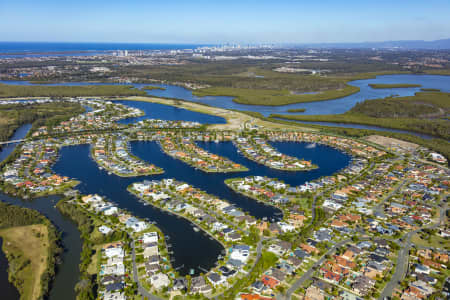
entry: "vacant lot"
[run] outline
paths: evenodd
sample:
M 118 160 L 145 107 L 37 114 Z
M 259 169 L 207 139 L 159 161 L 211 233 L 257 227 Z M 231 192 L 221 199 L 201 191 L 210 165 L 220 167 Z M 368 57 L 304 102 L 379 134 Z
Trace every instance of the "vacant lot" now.
M 18 289 L 21 295 L 21 299 L 39 299 L 41 295 L 41 277 L 46 268 L 48 251 L 48 234 L 46 225 L 33 225 L 16 227 L 0 230 L 0 236 L 4 239 L 3 250 L 8 258 L 10 266 L 9 272 L 14 272 L 8 276 L 15 278 L 14 283 Z

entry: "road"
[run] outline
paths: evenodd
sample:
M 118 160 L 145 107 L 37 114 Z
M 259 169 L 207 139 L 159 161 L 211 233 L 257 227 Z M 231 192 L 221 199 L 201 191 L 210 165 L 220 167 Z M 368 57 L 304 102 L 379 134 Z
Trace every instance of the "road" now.
M 196 203 L 188 200 L 183 197 L 177 193 L 175 193 L 172 191 L 166 188 L 165 187 L 162 191 L 174 197 L 182 202 L 187 203 L 192 203 L 192 205 L 202 210 L 207 212 L 209 214 L 214 216 L 219 220 L 221 216 L 215 211 L 212 210 L 208 208 L 204 205 L 200 203 Z M 239 229 L 247 235 L 251 234 L 246 230 L 242 229 L 240 225 L 239 224 L 227 219 L 228 218 L 223 218 L 224 222 L 233 227 Z M 179 215 L 182 217 L 186 219 L 193 224 L 194 224 L 200 228 L 202 228 L 192 220 L 182 215 Z M 175 213 L 171 211 L 170 211 L 168 212 Z
M 263 241 L 270 240 L 274 238 L 270 238 L 262 237 L 257 244 L 257 257 L 256 255 L 255 261 L 252 267 L 249 271 L 248 274 L 252 274 L 251 273 L 255 267 L 261 257 L 262 253 L 263 245 L 262 246 Z M 224 294 L 222 292 L 222 294 L 216 296 L 216 297 L 213 298 L 217 300 Z M 235 284 L 237 284 L 236 282 Z
M 133 240 L 131 244 L 132 250 L 132 256 L 133 274 L 133 278 L 137 285 L 139 294 L 144 298 L 145 297 L 150 300 L 163 300 L 163 299 L 149 293 L 140 283 L 138 279 L 138 272 L 136 263 L 135 246 L 135 241 Z
M 414 235 L 424 229 L 435 229 L 438 227 L 445 221 L 447 208 L 447 203 L 441 200 L 440 207 L 439 221 L 425 227 L 407 233 L 404 237 L 404 243 L 399 245 L 401 248 L 398 255 L 396 269 L 390 281 L 388 282 L 380 295 L 379 299 L 381 300 L 385 297 L 390 297 L 397 286 L 405 277 L 407 272 L 409 261 L 409 252 L 412 246 L 411 240 Z
M 407 181 L 407 179 L 404 179 L 401 183 L 397 185 L 397 187 L 388 194 L 375 208 L 375 212 L 386 217 L 384 213 L 383 207 L 384 203 L 388 200 L 394 195 L 404 186 Z
M 277 300 L 286 300 L 291 299 L 292 294 L 306 281 L 311 278 L 314 273 L 318 267 L 320 267 L 326 259 L 326 255 L 331 255 L 336 249 L 352 241 L 351 239 L 347 239 L 342 241 L 341 241 L 332 246 L 319 260 L 315 262 L 313 266 L 308 269 L 299 279 L 295 281 L 287 291 L 285 295 L 277 295 Z
M 25 139 L 20 139 L 16 140 L 13 140 L 1 142 L 0 141 L 0 145 L 5 145 L 9 144 L 18 143 L 25 141 Z
M 365 170 L 364 170 L 352 179 L 351 182 L 341 183 L 336 186 L 329 187 L 318 194 L 314 196 L 311 209 L 311 216 L 312 216 L 310 224 L 314 224 L 316 216 L 316 212 L 315 211 L 317 198 L 321 197 L 325 193 L 332 190 L 337 190 L 344 186 L 354 182 L 360 178 L 361 176 L 366 174 L 366 171 L 371 170 L 374 165 L 374 163 L 370 163 Z

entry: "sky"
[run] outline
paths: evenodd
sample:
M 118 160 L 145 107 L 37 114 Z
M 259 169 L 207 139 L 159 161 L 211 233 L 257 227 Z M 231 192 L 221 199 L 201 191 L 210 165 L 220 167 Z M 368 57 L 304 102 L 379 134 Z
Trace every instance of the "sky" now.
M 175 0 L 76 0 L 0 0 L 0 41 L 100 42 L 178 43 L 299 43 L 354 42 L 400 40 L 432 40 L 450 38 L 450 0 L 444 0 L 371 0 L 317 0 L 313 1 L 293 0 L 225 0 L 191 0 L 187 1 Z

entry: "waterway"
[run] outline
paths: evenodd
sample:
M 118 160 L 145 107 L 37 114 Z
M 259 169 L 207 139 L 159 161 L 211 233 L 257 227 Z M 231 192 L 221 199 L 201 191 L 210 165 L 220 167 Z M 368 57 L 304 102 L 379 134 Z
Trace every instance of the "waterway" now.
M 290 113 L 286 110 L 303 108 L 307 110 L 301 114 L 311 115 L 332 114 L 338 114 L 346 112 L 353 107 L 356 103 L 369 99 L 374 99 L 383 98 L 391 96 L 412 96 L 422 88 L 429 88 L 438 89 L 444 92 L 450 92 L 450 76 L 430 75 L 396 74 L 398 75 L 385 75 L 370 79 L 358 80 L 349 82 L 350 85 L 359 87 L 360 91 L 354 94 L 348 96 L 330 100 L 294 104 L 278 106 L 245 105 L 232 102 L 233 98 L 224 96 L 215 96 L 197 97 L 192 95 L 192 91 L 183 87 L 179 86 L 164 84 L 151 84 L 154 86 L 163 87 L 164 90 L 155 89 L 146 91 L 148 95 L 186 100 L 223 108 L 228 109 L 234 109 L 244 111 L 255 111 L 267 116 L 271 114 L 299 114 L 297 113 Z M 421 88 L 373 89 L 368 84 L 420 84 Z M 103 85 L 108 83 L 71 82 L 67 83 L 53 83 L 47 85 L 64 85 L 68 86 L 87 85 Z M 0 81 L 0 83 L 22 85 L 34 85 L 27 81 Z M 132 83 L 131 85 L 138 89 L 141 89 L 149 84 L 140 84 Z M 120 84 L 118 83 L 109 83 L 112 84 Z
M 4 239 L 0 238 L 0 288 L 2 292 L 2 297 L 4 297 L 4 299 L 11 299 L 11 300 L 20 298 L 20 295 L 18 291 L 13 284 L 9 281 L 8 276 L 8 268 L 9 264 L 7 259 L 5 253 L 1 250 L 3 246 L 3 240 Z
M 62 299 L 75 299 L 75 286 L 79 278 L 79 270 L 78 266 L 80 261 L 80 255 L 82 246 L 82 242 L 80 238 L 80 234 L 75 224 L 69 219 L 61 214 L 55 206 L 61 197 L 57 196 L 43 197 L 28 201 L 15 197 L 13 197 L 0 193 L 0 201 L 23 207 L 30 208 L 36 210 L 51 220 L 61 234 L 64 251 L 62 255 L 62 263 L 57 266 L 57 273 L 50 292 L 49 298 L 57 300 Z
M 11 141 L 14 140 L 20 140 L 24 138 L 27 134 L 31 128 L 33 126 L 30 124 L 25 124 L 16 129 L 13 135 L 10 139 Z M 17 143 L 13 143 L 15 144 L 10 144 L 2 145 L 0 151 L 0 162 L 1 162 L 5 159 L 13 152 L 17 145 Z
M 60 213 L 54 206 L 60 198 L 59 196 L 43 197 L 29 201 L 6 195 L 0 192 L 0 201 L 23 207 L 34 209 L 47 217 L 57 228 L 61 235 L 61 239 L 64 250 L 61 256 L 62 264 L 57 265 L 57 273 L 50 292 L 49 299 L 75 299 L 75 286 L 79 278 L 79 271 L 78 267 L 79 263 L 82 244 L 79 231 L 74 223 Z M 14 293 L 15 288 L 8 280 L 7 271 L 7 267 L 4 263 L 5 258 L 3 252 L 0 251 L 0 288 L 2 291 L 2 295 L 6 299 L 19 299 L 20 296 L 17 291 Z M 31 128 L 31 124 L 25 124 L 17 129 L 11 140 L 23 139 Z M 9 144 L 0 150 L 0 162 L 8 157 L 18 144 Z
M 193 268 L 197 274 L 214 266 L 223 249 L 219 243 L 203 233 L 194 231 L 191 223 L 186 220 L 142 203 L 133 195 L 126 190 L 131 183 L 149 179 L 175 178 L 188 183 L 220 198 L 226 200 L 259 219 L 279 220 L 282 216 L 281 211 L 274 207 L 235 193 L 224 184 L 225 179 L 239 176 L 260 175 L 279 178 L 293 185 L 298 185 L 325 175 L 329 175 L 347 166 L 350 160 L 349 156 L 335 149 L 320 144 L 310 150 L 305 143 L 275 143 L 274 145 L 282 151 L 291 151 L 295 156 L 310 159 L 319 165 L 319 169 L 308 172 L 290 172 L 273 170 L 264 166 L 254 163 L 238 153 L 232 142 L 214 143 L 199 143 L 200 146 L 210 151 L 227 157 L 248 167 L 250 171 L 237 173 L 217 173 L 207 174 L 163 153 L 156 142 L 136 141 L 131 143 L 131 150 L 133 154 L 140 158 L 163 168 L 165 173 L 160 175 L 128 178 L 122 178 L 99 169 L 97 165 L 90 157 L 90 145 L 85 145 L 66 147 L 60 150 L 60 158 L 53 168 L 56 173 L 78 179 L 82 183 L 77 187 L 83 195 L 97 193 L 107 198 L 127 210 L 132 214 L 155 222 L 165 235 L 170 237 L 169 241 L 171 245 L 173 264 L 181 274 L 186 274 Z
M 112 174 L 110 175 L 104 170 L 100 170 L 97 165 L 90 157 L 90 145 L 81 145 L 79 146 L 65 147 L 61 149 L 59 161 L 55 164 L 53 168 L 55 172 L 78 179 L 82 182 L 77 188 L 82 194 L 92 194 L 96 193 L 105 197 L 109 200 L 118 204 L 118 206 L 129 211 L 132 215 L 154 221 L 164 234 L 169 237 L 168 243 L 173 246 L 168 250 L 173 251 L 171 257 L 173 260 L 173 266 L 183 275 L 188 274 L 191 269 L 195 269 L 196 274 L 203 272 L 202 268 L 208 270 L 215 265 L 218 257 L 222 252 L 223 248 L 216 240 L 210 239 L 207 235 L 202 232 L 195 232 L 190 222 L 184 219 L 155 208 L 150 205 L 144 205 L 133 195 L 126 190 L 131 183 L 140 181 L 144 179 L 150 179 L 150 177 L 126 178 L 122 178 Z M 156 164 L 165 168 L 165 166 L 155 161 Z
M 78 188 L 83 193 L 97 193 L 106 197 L 137 216 L 151 220 L 168 236 L 171 245 L 173 265 L 179 268 L 180 274 L 187 274 L 190 269 L 194 269 L 197 274 L 214 266 L 223 249 L 220 244 L 203 233 L 194 231 L 190 222 L 147 205 L 143 205 L 138 199 L 126 191 L 126 187 L 131 183 L 148 179 L 176 178 L 224 199 L 256 217 L 277 220 L 281 217 L 281 212 L 277 209 L 233 192 L 223 183 L 226 178 L 260 175 L 277 178 L 293 186 L 325 176 L 330 175 L 347 166 L 351 159 L 348 155 L 330 147 L 319 145 L 310 149 L 306 143 L 271 143 L 282 153 L 310 160 L 319 166 L 318 169 L 305 172 L 290 172 L 274 170 L 251 161 L 238 153 L 232 143 L 228 142 L 219 143 L 199 142 L 198 145 L 209 151 L 226 157 L 249 168 L 247 172 L 220 174 L 206 174 L 164 154 L 155 142 L 140 142 L 130 143 L 133 154 L 164 169 L 165 173 L 161 175 L 133 178 L 121 178 L 98 169 L 96 163 L 89 158 L 89 145 L 66 147 L 61 150 L 60 158 L 54 167 L 55 172 L 78 179 L 82 182 Z M 188 90 L 178 86 L 160 85 L 167 89 L 146 91 L 151 95 L 182 99 L 225 108 L 257 111 L 267 116 L 271 113 L 285 113 L 288 108 L 306 108 L 306 114 L 326 114 L 343 113 L 361 100 L 386 97 L 395 94 L 402 96 L 413 95 L 419 88 L 376 90 L 368 87 L 368 83 L 416 83 L 425 88 L 436 88 L 450 93 L 450 77 L 429 75 L 389 75 L 367 80 L 354 81 L 349 84 L 361 87 L 360 92 L 350 96 L 328 101 L 305 103 L 277 107 L 251 106 L 234 103 L 230 97 L 196 97 Z M 63 256 L 63 263 L 59 266 L 55 281 L 50 294 L 50 299 L 75 298 L 74 287 L 79 277 L 78 270 L 79 257 L 82 245 L 77 228 L 72 222 L 60 214 L 54 205 L 60 197 L 46 197 L 28 201 L 0 194 L 0 200 L 17 205 L 35 209 L 47 216 L 58 228 L 62 233 L 62 241 L 66 250 Z M 144 109 L 147 118 L 158 118 L 172 120 L 190 120 L 205 123 L 223 123 L 222 118 L 191 112 L 154 103 L 126 101 L 121 103 Z M 0 158 L 4 160 L 13 150 L 15 145 L 3 147 Z M 21 127 L 12 139 L 23 138 L 29 130 Z M 92 83 L 66 83 L 65 85 L 88 85 Z M 141 119 L 137 118 L 122 121 L 126 123 L 132 123 Z M 31 84 L 21 81 L 16 84 Z M 136 89 L 144 86 L 135 84 Z
M 195 122 L 198 122 L 202 124 L 226 124 L 226 120 L 224 118 L 216 116 L 188 110 L 172 106 L 142 101 L 116 101 L 116 103 L 119 103 L 136 108 L 141 109 L 145 114 L 144 116 L 124 119 L 118 122 L 124 124 L 129 124 L 137 122 L 146 119 L 155 119 L 172 120 L 174 121 L 179 120 Z
M 207 174 L 193 168 L 186 164 L 163 153 L 156 142 L 135 141 L 131 145 L 132 154 L 164 168 L 165 173 L 161 175 L 131 178 L 121 178 L 99 169 L 97 165 L 90 157 L 90 145 L 65 147 L 61 150 L 59 159 L 53 168 L 56 173 L 79 179 L 81 183 L 77 188 L 83 193 L 98 193 L 139 217 L 155 221 L 157 226 L 170 238 L 173 264 L 181 274 L 187 274 L 192 268 L 197 274 L 214 266 L 223 249 L 219 243 L 202 232 L 194 232 L 191 222 L 167 213 L 148 205 L 144 205 L 134 196 L 125 190 L 131 183 L 148 179 L 177 178 L 228 201 L 252 215 L 260 219 L 264 218 L 275 221 L 281 218 L 281 211 L 276 208 L 235 193 L 224 184 L 225 179 L 239 176 L 262 175 L 281 179 L 292 185 L 298 185 L 321 176 L 329 175 L 347 166 L 350 160 L 349 156 L 335 149 L 321 145 L 311 148 L 304 143 L 272 143 L 276 148 L 287 154 L 311 160 L 320 168 L 307 172 L 290 172 L 274 170 L 258 164 L 239 154 L 231 142 L 215 143 L 198 142 L 200 146 L 213 153 L 225 156 L 248 167 L 249 171 L 240 173 L 216 174 Z M 50 299 L 75 298 L 74 287 L 79 277 L 78 266 L 82 243 L 76 225 L 60 214 L 54 206 L 60 198 L 56 196 L 45 197 L 28 201 L 0 194 L 0 200 L 16 205 L 35 209 L 50 219 L 62 234 L 62 242 L 65 249 L 50 295 Z

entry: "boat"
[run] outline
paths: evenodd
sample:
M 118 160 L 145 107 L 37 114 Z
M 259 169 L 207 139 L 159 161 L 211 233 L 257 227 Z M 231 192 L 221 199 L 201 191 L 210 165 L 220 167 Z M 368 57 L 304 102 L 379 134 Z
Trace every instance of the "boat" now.
M 308 149 L 311 149 L 316 147 L 318 145 L 315 143 L 311 143 L 313 144 L 309 144 L 305 147 Z
M 195 232 L 199 232 L 199 228 L 197 227 L 193 227 L 193 229 Z

